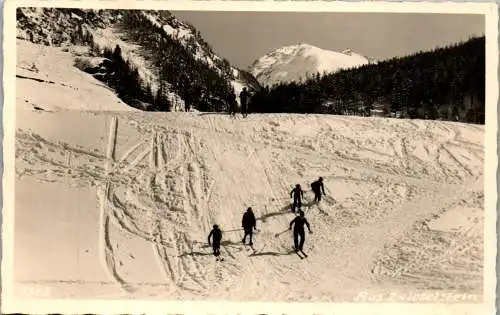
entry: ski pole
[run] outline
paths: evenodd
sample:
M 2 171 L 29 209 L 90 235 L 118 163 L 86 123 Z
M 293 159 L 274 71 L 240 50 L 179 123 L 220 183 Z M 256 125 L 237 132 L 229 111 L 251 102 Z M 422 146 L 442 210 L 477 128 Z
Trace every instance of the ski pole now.
M 277 237 L 284 233 L 288 231 L 288 229 L 285 230 L 276 234 L 275 233 L 275 237 Z

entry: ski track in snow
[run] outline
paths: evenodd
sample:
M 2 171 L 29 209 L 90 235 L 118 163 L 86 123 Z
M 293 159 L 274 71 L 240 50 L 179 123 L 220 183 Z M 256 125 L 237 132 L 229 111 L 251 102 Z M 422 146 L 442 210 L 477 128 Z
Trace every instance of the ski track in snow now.
M 463 197 L 464 192 L 479 191 L 472 183 L 482 179 L 483 145 L 463 137 L 464 132 L 483 133 L 481 128 L 432 122 L 404 124 L 394 120 L 316 117 L 314 123 L 303 116 L 262 117 L 236 121 L 226 116 L 167 115 L 165 124 L 150 115 L 119 113 L 112 119 L 106 156 L 93 150 L 47 138 L 33 132 L 19 129 L 16 135 L 16 172 L 19 178 L 31 176 L 42 182 L 52 182 L 71 177 L 70 185 L 77 187 L 90 184 L 99 186 L 101 259 L 110 277 L 132 296 L 146 290 L 129 277 L 117 263 L 134 264 L 134 260 L 124 261 L 115 247 L 127 248 L 126 237 L 116 238 L 117 233 L 140 239 L 150 248 L 163 284 L 181 296 L 200 297 L 250 298 L 295 300 L 299 298 L 313 299 L 302 286 L 290 287 L 291 283 L 315 283 L 318 298 L 329 302 L 339 297 L 331 292 L 332 286 L 365 288 L 372 279 L 374 264 L 382 266 L 376 259 L 389 244 L 398 244 L 418 220 L 452 204 Z M 295 183 L 301 183 L 305 192 L 303 207 L 315 233 L 306 235 L 307 258 L 301 260 L 290 250 L 293 243 L 290 231 L 274 237 L 286 229 L 293 216 L 288 210 L 290 206 L 289 193 Z M 247 206 L 254 207 L 260 232 L 254 235 L 257 251 L 249 250 L 241 243 L 242 232 L 239 228 L 242 214 Z M 222 226 L 224 235 L 221 252 L 226 261 L 216 262 L 205 239 L 215 222 Z M 325 177 L 328 194 L 320 205 L 311 205 L 312 195 L 308 184 L 320 176 Z M 126 121 L 138 121 L 134 128 L 140 139 L 124 148 L 119 140 Z M 446 255 L 457 253 L 463 244 L 454 244 Z M 336 279 L 323 279 L 322 274 L 327 270 Z M 297 126 L 304 126 L 298 134 L 291 134 Z M 421 274 L 420 279 L 428 284 L 433 282 Z M 278 287 L 271 297 L 266 291 Z M 375 276 L 386 280 L 378 270 Z

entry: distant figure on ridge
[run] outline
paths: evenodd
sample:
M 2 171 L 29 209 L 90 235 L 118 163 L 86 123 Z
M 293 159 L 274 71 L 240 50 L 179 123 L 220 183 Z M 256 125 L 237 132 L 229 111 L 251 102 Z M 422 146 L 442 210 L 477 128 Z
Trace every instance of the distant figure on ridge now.
M 309 222 L 307 220 L 304 216 L 304 213 L 301 209 L 299 212 L 299 216 L 295 217 L 290 223 L 290 228 L 289 226 L 290 231 L 292 229 L 292 225 L 294 225 L 293 233 L 294 239 L 294 247 L 295 251 L 302 251 L 305 240 L 305 237 L 304 224 L 306 225 L 309 231 L 309 233 L 312 233 Z M 300 244 L 298 239 L 299 238 L 300 235 Z
M 314 202 L 318 202 L 321 201 L 321 193 L 324 195 L 326 195 L 324 191 L 323 177 L 319 177 L 319 179 L 311 184 L 312 191 L 313 191 L 315 195 Z
M 243 243 L 245 243 L 247 235 L 249 235 L 250 240 L 248 244 L 252 247 L 253 243 L 252 239 L 253 229 L 256 229 L 256 220 L 255 216 L 251 207 L 249 207 L 245 213 L 243 215 L 242 222 L 242 226 L 244 230 L 244 236 L 242 240 Z
M 234 117 L 236 116 L 237 106 L 237 104 L 236 99 L 232 99 L 234 100 L 231 100 L 229 107 L 229 114 Z
M 297 184 L 290 194 L 291 198 L 293 197 L 292 213 L 293 212 L 295 212 L 296 207 L 299 211 L 301 208 L 301 200 L 303 197 L 303 192 L 301 188 L 300 184 Z
M 213 246 L 213 254 L 216 258 L 217 260 L 220 255 L 220 248 L 222 236 L 222 232 L 219 228 L 217 224 L 214 224 L 212 229 L 208 237 L 208 244 Z M 210 240 L 210 239 L 212 236 L 212 244 Z
M 246 87 L 245 86 L 239 96 L 240 97 L 241 109 L 241 110 L 243 117 L 246 117 L 247 115 L 247 105 L 248 99 L 250 95 L 248 92 Z

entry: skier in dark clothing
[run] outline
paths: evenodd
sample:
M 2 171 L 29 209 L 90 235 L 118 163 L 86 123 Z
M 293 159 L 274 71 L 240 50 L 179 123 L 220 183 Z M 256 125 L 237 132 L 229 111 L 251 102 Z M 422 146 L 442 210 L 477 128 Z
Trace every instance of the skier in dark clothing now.
M 249 94 L 245 86 L 239 96 L 240 97 L 241 109 L 241 110 L 243 117 L 246 117 L 247 115 L 247 103 L 249 96 Z
M 220 248 L 222 236 L 222 232 L 219 228 L 217 224 L 213 225 L 213 228 L 208 237 L 208 244 L 213 246 L 213 253 L 216 258 L 220 255 Z M 210 240 L 210 239 L 212 236 L 212 244 Z
M 237 104 L 235 96 L 230 100 L 229 107 L 229 114 L 234 117 L 235 117 L 237 109 Z
M 321 177 L 319 177 L 319 179 L 311 184 L 312 191 L 313 191 L 315 195 L 314 202 L 318 202 L 321 201 L 321 193 L 324 195 L 326 195 L 324 191 L 323 178 Z
M 253 245 L 252 239 L 253 229 L 256 229 L 256 220 L 255 216 L 251 207 L 249 207 L 245 213 L 243 215 L 242 222 L 242 226 L 244 230 L 244 236 L 242 240 L 243 243 L 245 243 L 247 235 L 249 235 L 250 240 L 249 245 Z
M 299 216 L 295 217 L 290 223 L 290 230 L 292 229 L 292 225 L 294 225 L 293 233 L 294 237 L 294 247 L 295 251 L 302 251 L 305 240 L 305 237 L 304 224 L 306 225 L 309 231 L 309 233 L 312 233 L 309 223 L 305 217 L 304 218 L 304 213 L 301 209 L 299 212 Z M 300 244 L 298 238 L 300 235 Z
M 301 207 L 301 200 L 303 197 L 303 192 L 301 188 L 300 184 L 297 184 L 293 190 L 291 191 L 290 196 L 294 198 L 292 209 L 292 212 L 295 212 L 295 210 L 297 207 L 300 211 Z

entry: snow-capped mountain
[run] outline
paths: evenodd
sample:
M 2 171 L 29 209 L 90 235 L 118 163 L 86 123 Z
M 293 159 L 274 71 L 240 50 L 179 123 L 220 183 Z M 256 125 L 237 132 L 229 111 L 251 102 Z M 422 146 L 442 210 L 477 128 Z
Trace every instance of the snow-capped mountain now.
M 217 55 L 203 39 L 198 30 L 188 23 L 178 19 L 168 11 L 130 10 L 105 10 L 50 8 L 17 8 L 17 37 L 37 44 L 53 46 L 71 47 L 77 45 L 88 46 L 91 53 L 78 57 L 87 61 L 83 64 L 95 64 L 95 58 L 102 58 L 108 50 L 108 55 L 119 46 L 121 57 L 125 63 L 129 64 L 132 72 L 136 71 L 144 94 L 151 94 L 150 99 L 160 100 L 168 103 L 171 110 L 184 110 L 186 102 L 191 107 L 197 107 L 199 103 L 210 109 L 222 107 L 233 101 L 235 96 L 243 87 L 256 88 L 240 75 L 241 70 L 234 67 L 225 59 Z M 101 65 L 92 69 L 93 75 L 98 71 L 109 72 L 99 74 L 100 79 L 110 81 L 110 71 Z
M 326 50 L 307 44 L 302 43 L 276 49 L 255 61 L 251 66 L 249 71 L 254 75 L 261 85 L 265 86 L 269 86 L 280 83 L 285 83 L 294 81 L 298 82 L 317 73 L 325 73 L 335 72 L 342 69 L 351 68 L 375 62 L 375 61 L 358 53 L 353 52 L 350 48 L 341 52 Z

